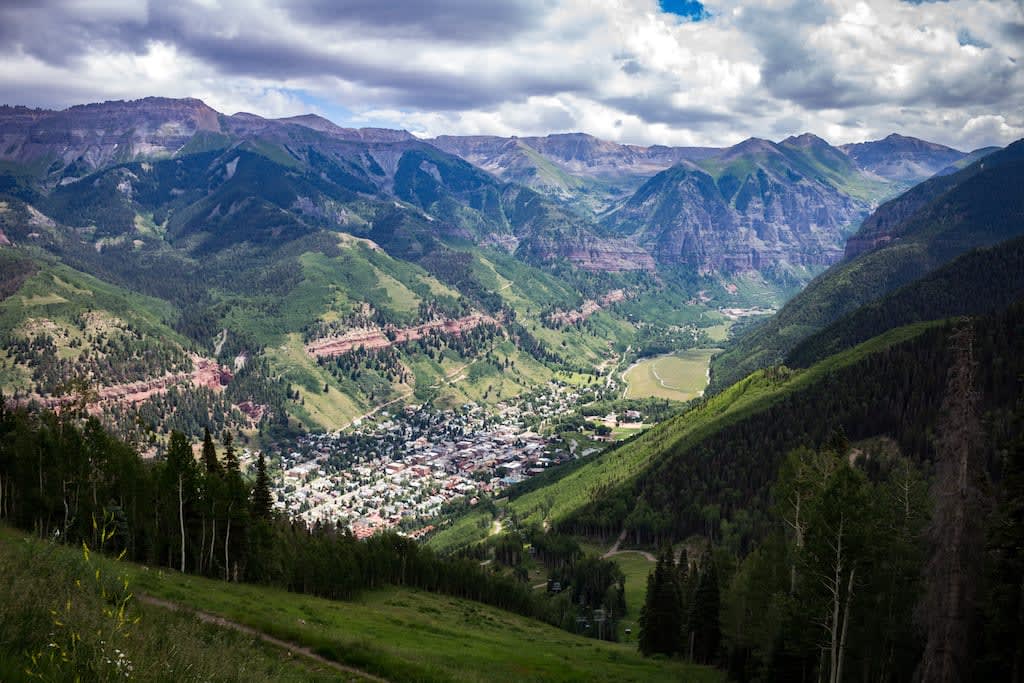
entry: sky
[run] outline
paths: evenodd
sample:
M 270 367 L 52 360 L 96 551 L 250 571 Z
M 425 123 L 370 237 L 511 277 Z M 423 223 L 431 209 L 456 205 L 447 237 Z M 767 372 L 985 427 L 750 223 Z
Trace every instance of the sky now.
M 59 108 L 82 103 L 150 96 L 197 97 L 225 114 L 245 111 L 272 118 L 314 112 L 345 126 L 403 128 L 424 137 L 446 134 L 538 135 L 579 130 L 606 139 L 637 144 L 726 145 L 754 136 L 777 140 L 809 130 L 835 144 L 877 139 L 895 131 L 968 150 L 987 145 L 1004 145 L 1024 135 L 1024 0 L 764 0 L 758 3 L 723 0 L 263 0 L 0 0 L 0 103 Z

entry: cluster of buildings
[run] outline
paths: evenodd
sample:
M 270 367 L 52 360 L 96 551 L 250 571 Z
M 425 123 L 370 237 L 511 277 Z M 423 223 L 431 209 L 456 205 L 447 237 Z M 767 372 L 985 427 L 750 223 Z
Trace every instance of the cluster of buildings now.
M 360 539 L 384 529 L 402 528 L 412 535 L 426 531 L 425 523 L 459 502 L 476 506 L 481 496 L 495 494 L 558 463 L 575 457 L 567 447 L 536 432 L 539 421 L 573 410 L 582 398 L 573 388 L 554 384 L 509 404 L 499 404 L 493 414 L 470 402 L 457 411 L 425 407 L 408 406 L 392 414 L 380 413 L 377 420 L 362 424 L 355 431 L 304 435 L 290 452 L 281 457 L 281 472 L 275 487 L 278 508 L 309 524 L 346 524 Z

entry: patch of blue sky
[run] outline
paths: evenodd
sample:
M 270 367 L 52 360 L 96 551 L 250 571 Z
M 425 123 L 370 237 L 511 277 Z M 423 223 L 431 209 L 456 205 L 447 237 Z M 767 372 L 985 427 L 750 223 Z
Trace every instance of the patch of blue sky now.
M 663 12 L 676 15 L 683 18 L 693 21 L 700 21 L 709 18 L 710 15 L 703 4 L 697 0 L 659 0 L 660 7 Z
M 345 127 L 354 117 L 353 112 L 347 108 L 335 102 L 312 95 L 308 92 L 303 90 L 295 90 L 289 89 L 287 92 L 303 102 L 308 107 L 308 111 L 312 113 L 316 113 L 328 119 L 338 125 Z

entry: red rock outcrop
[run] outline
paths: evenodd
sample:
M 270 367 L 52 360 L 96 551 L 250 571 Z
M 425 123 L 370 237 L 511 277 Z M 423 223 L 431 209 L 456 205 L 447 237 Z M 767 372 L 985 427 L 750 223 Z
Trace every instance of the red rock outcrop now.
M 483 324 L 498 324 L 498 319 L 480 312 L 456 319 L 447 319 L 431 321 L 417 326 L 402 328 L 391 326 L 383 328 L 358 328 L 341 335 L 314 340 L 306 345 L 305 351 L 314 357 L 333 356 L 340 355 L 361 347 L 365 349 L 375 349 L 388 347 L 392 345 L 417 340 L 433 331 L 439 331 L 456 334 Z

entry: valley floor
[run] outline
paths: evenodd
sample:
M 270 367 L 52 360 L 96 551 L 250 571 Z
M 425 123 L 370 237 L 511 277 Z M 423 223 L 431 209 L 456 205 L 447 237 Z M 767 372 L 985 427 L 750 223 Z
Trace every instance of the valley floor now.
M 624 372 L 622 376 L 626 387 L 623 392 L 623 398 L 664 398 L 681 401 L 687 401 L 701 395 L 710 380 L 709 371 L 712 356 L 722 350 L 715 348 L 706 348 L 681 351 L 640 360 Z

